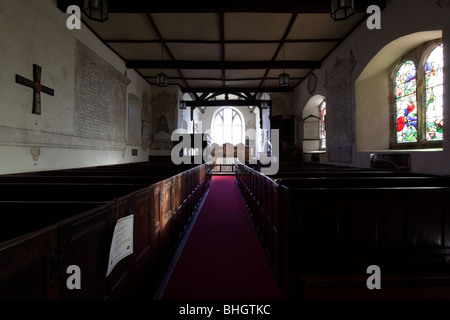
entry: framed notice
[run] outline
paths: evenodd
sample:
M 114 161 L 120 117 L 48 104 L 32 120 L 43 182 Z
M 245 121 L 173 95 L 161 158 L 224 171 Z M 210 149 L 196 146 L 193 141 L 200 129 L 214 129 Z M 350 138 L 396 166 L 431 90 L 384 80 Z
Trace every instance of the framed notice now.
M 124 258 L 133 253 L 134 221 L 134 215 L 130 215 L 117 221 L 114 231 L 111 246 L 108 264 L 107 277 L 117 264 L 120 261 Z

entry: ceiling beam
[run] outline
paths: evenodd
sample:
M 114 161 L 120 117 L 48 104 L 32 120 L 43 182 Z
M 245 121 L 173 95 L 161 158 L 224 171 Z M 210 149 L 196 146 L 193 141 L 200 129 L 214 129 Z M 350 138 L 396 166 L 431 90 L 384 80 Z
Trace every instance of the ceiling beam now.
M 192 81 L 190 80 L 199 81 L 216 81 L 218 82 L 223 80 L 222 78 L 218 78 L 198 77 L 187 77 L 183 78 L 179 77 L 170 77 L 170 80 L 181 80 Z M 262 79 L 259 77 L 257 78 L 244 78 L 226 79 L 224 80 L 228 83 L 236 82 L 249 81 L 259 81 Z M 304 77 L 290 77 L 291 80 L 303 80 L 306 78 Z M 156 79 L 156 76 L 142 76 L 146 79 L 152 80 Z M 280 79 L 277 77 L 267 77 L 266 80 L 273 80 L 277 81 Z
M 237 107 L 239 106 L 243 107 L 254 106 L 260 107 L 261 106 L 263 102 L 267 103 L 269 107 L 271 106 L 272 102 L 271 100 L 258 100 L 254 99 L 256 100 L 219 100 L 197 101 L 183 101 L 185 102 L 187 107 L 214 107 L 229 106 L 233 106 Z
M 232 94 L 237 94 L 245 92 L 253 92 L 251 93 L 258 92 L 292 92 L 294 88 L 276 87 L 240 87 L 236 88 L 230 87 L 225 88 L 217 87 L 196 87 L 186 88 L 180 87 L 180 90 L 184 93 L 190 93 L 194 92 L 199 93 L 208 93 L 208 94 L 212 93 L 227 94 L 225 93 Z
M 227 12 L 255 12 L 278 13 L 330 13 L 330 1 L 328 0 L 262 0 L 258 1 L 254 0 L 229 0 L 203 1 L 195 0 L 179 2 L 164 1 L 120 0 L 109 0 L 109 12 L 114 13 L 200 13 Z M 355 2 L 355 10 L 359 13 L 365 13 L 369 5 L 377 5 L 383 10 L 386 6 L 386 0 L 359 0 Z M 57 0 L 57 6 L 61 11 L 66 12 L 67 7 L 71 5 L 76 5 L 83 6 L 83 0 Z
M 165 39 L 165 43 L 190 44 L 214 44 L 219 45 L 226 44 L 278 44 L 281 40 L 254 40 L 250 39 L 246 40 L 206 40 L 184 39 Z M 105 40 L 106 43 L 113 44 L 158 44 L 162 42 L 157 39 L 116 39 L 111 39 L 109 40 Z M 333 43 L 338 42 L 342 40 L 341 38 L 319 38 L 315 39 L 287 39 L 283 42 L 288 43 Z
M 297 61 L 224 61 L 204 61 L 182 60 L 173 60 L 171 61 L 164 61 L 164 69 L 204 69 L 215 70 L 230 69 L 236 70 L 257 69 L 321 69 L 321 61 L 305 61 L 301 60 Z M 134 69 L 161 69 L 161 60 L 128 60 L 126 63 L 127 68 Z

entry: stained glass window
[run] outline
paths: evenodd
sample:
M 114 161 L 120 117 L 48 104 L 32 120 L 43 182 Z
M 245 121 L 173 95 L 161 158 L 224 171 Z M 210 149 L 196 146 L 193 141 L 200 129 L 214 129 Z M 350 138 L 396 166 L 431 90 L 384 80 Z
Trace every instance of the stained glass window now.
M 403 143 L 416 142 L 418 137 L 418 115 L 416 95 L 417 83 L 417 74 L 415 64 L 411 61 L 407 61 L 401 65 L 396 74 L 395 79 L 395 95 L 396 101 L 395 105 L 396 123 L 396 132 L 397 130 L 396 139 L 397 143 Z
M 443 140 L 443 46 L 441 43 L 431 52 L 426 62 L 425 67 L 426 93 L 425 121 L 426 121 L 426 141 Z
M 320 126 L 320 134 L 321 144 L 321 148 L 324 149 L 326 148 L 326 103 L 324 100 L 320 106 L 321 119 Z

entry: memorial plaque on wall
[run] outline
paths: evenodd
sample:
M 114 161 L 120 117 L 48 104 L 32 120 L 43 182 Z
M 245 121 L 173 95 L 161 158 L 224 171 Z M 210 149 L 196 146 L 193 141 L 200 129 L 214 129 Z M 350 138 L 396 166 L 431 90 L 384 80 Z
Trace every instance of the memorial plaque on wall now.
M 152 131 L 152 143 L 151 148 L 157 150 L 172 150 L 173 145 L 171 139 L 172 132 L 176 129 L 177 125 L 176 123 L 177 113 L 177 97 L 175 93 L 171 93 L 164 90 L 154 95 L 153 94 L 151 99 L 152 111 L 152 120 L 153 124 Z
M 356 63 L 352 53 L 350 53 L 350 59 L 345 59 L 337 60 L 334 66 L 327 74 L 325 85 L 327 92 L 327 146 L 328 158 L 330 162 L 343 163 L 347 164 L 352 163 L 353 147 L 355 140 L 353 126 L 353 112 L 352 103 L 353 99 L 352 78 L 352 72 Z
M 126 107 L 127 87 L 129 80 L 123 75 L 81 43 L 77 43 L 76 54 L 76 88 L 78 131 L 80 137 L 112 141 L 126 141 Z

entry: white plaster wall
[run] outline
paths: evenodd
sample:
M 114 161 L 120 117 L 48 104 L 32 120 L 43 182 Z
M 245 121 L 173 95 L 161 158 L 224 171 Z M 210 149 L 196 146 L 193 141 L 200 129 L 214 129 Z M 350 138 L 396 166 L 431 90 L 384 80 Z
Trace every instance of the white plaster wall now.
M 131 81 L 128 91 L 144 101 L 150 93 L 150 86 L 132 70 L 127 70 L 124 62 L 103 44 L 84 26 L 79 30 L 68 30 L 65 24 L 69 16 L 57 9 L 55 0 L 0 0 L 0 90 L 0 174 L 70 168 L 147 161 L 148 153 L 135 146 L 128 146 L 126 142 L 112 142 L 106 148 L 104 141 L 78 139 L 77 134 L 75 95 L 75 42 L 80 41 L 122 74 L 126 74 Z M 42 93 L 42 115 L 32 115 L 32 90 L 15 83 L 16 73 L 32 80 L 34 63 L 42 66 L 42 84 L 55 90 L 54 98 Z M 32 147 L 40 149 L 39 157 L 33 159 L 31 153 Z M 131 149 L 138 149 L 138 156 L 131 156 Z
M 389 150 L 390 127 L 389 88 L 388 86 L 390 77 L 388 69 L 374 76 L 357 82 L 357 90 L 355 90 L 355 98 L 356 106 L 360 106 L 355 110 L 356 128 L 356 145 L 357 151 L 374 150 Z
M 387 8 L 381 12 L 381 30 L 369 30 L 364 22 L 323 62 L 322 68 L 314 71 L 318 78 L 316 93 L 326 97 L 327 93 L 324 87 L 326 72 L 332 68 L 337 59 L 348 59 L 351 49 L 357 63 L 352 75 L 353 95 L 352 107 L 356 119 L 357 113 L 355 109 L 356 101 L 354 86 L 356 81 L 366 66 L 381 49 L 396 39 L 413 33 L 425 31 L 442 30 L 444 47 L 450 48 L 450 5 L 446 1 L 441 1 L 444 7 L 439 6 L 438 1 L 408 0 L 392 0 L 387 2 Z M 416 172 L 450 174 L 450 155 L 449 148 L 450 136 L 445 129 L 444 147 L 443 151 L 410 151 L 412 171 Z M 293 102 L 296 114 L 300 114 L 311 96 L 307 90 L 307 81 L 303 81 L 300 85 L 295 88 Z M 360 167 L 370 167 L 370 152 L 356 152 L 356 139 L 354 148 L 352 165 Z M 445 81 L 444 98 L 444 105 L 449 106 L 450 99 L 449 94 L 450 72 L 444 72 Z M 450 64 L 450 57 L 449 50 L 444 49 L 444 60 L 445 70 Z M 444 119 L 450 119 L 450 110 L 447 106 L 444 111 Z M 352 129 L 356 132 L 356 127 L 354 118 Z

